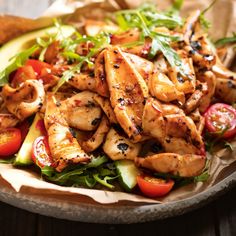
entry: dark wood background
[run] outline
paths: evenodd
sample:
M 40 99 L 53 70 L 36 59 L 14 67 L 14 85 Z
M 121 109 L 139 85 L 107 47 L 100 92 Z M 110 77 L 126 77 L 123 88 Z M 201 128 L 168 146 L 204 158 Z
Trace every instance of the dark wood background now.
M 101 235 L 105 236 L 128 235 L 160 235 L 158 236 L 167 235 L 199 235 L 232 236 L 236 236 L 236 187 L 235 187 L 215 201 L 202 208 L 178 217 L 146 223 L 127 225 L 114 225 L 84 223 L 62 220 L 31 213 L 0 202 L 0 235 L 28 236 L 33 235 L 43 236 L 48 235 L 62 236 L 67 235 Z M 0 13 L 9 13 L 31 17 L 35 17 L 41 14 L 53 0 L 0 0 Z

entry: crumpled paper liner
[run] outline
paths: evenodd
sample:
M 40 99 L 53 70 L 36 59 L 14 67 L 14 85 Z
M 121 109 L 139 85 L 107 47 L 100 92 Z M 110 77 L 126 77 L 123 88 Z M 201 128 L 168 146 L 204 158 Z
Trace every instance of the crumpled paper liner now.
M 232 153 L 229 149 L 223 149 L 214 154 L 211 160 L 209 169 L 210 177 L 207 182 L 192 184 L 179 188 L 173 191 L 168 195 L 160 199 L 149 199 L 138 195 L 121 192 L 115 192 L 82 188 L 66 187 L 59 186 L 45 181 L 36 173 L 28 169 L 19 169 L 15 168 L 11 165 L 5 164 L 0 164 L 0 186 L 6 186 L 13 189 L 17 192 L 27 192 L 27 194 L 38 194 L 44 196 L 60 198 L 65 199 L 65 201 L 69 201 L 85 202 L 97 204 L 117 204 L 128 201 L 129 205 L 138 204 L 149 204 L 175 201 L 193 196 L 207 189 L 220 181 L 236 170 L 236 141 L 232 142 L 233 149 Z M 65 22 L 80 26 L 85 18 L 101 19 L 112 14 L 112 12 L 120 9 L 136 7 L 145 1 L 138 0 L 134 1 L 130 0 L 87 0 L 83 1 L 67 0 L 59 0 L 50 6 L 46 11 L 39 19 L 29 19 L 4 15 L 0 17 L 0 44 L 25 32 L 30 31 L 51 25 L 53 17 L 59 17 Z M 215 39 L 231 34 L 236 28 L 236 0 L 219 0 L 207 14 L 207 18 L 212 22 L 212 28 L 210 31 L 210 38 Z M 201 0 L 197 1 L 191 0 L 185 0 L 182 13 L 184 15 L 188 15 L 188 13 L 196 9 L 204 9 L 210 4 L 211 0 Z M 170 0 L 164 1 L 158 0 L 156 2 L 160 9 L 165 9 L 171 4 Z

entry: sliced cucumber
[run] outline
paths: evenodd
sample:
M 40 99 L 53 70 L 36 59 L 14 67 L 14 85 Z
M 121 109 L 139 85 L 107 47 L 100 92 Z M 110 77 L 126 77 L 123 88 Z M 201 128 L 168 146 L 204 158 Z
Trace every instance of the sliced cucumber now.
M 37 113 L 32 124 L 26 137 L 17 155 L 15 160 L 14 165 L 19 166 L 23 166 L 32 164 L 31 156 L 32 152 L 32 145 L 35 139 L 40 136 L 44 134 L 41 133 L 41 131 L 38 127 L 37 129 L 37 124 L 38 122 L 41 118 L 38 113 Z
M 11 58 L 17 54 L 18 53 L 23 51 L 24 50 L 29 48 L 36 43 L 36 39 L 40 37 L 45 37 L 48 35 L 52 35 L 58 32 L 58 28 L 56 27 L 48 27 L 50 28 L 46 28 L 39 30 L 33 31 L 29 33 L 23 34 L 22 36 L 18 37 L 17 38 L 10 41 L 0 48 L 0 62 L 1 60 L 0 67 L 0 71 L 4 70 L 9 64 Z M 61 31 L 64 37 L 68 37 L 74 33 L 75 29 L 71 26 L 70 26 L 65 25 L 61 26 Z
M 130 192 L 136 186 L 137 182 L 137 175 L 141 174 L 140 173 L 140 170 L 136 167 L 133 161 L 129 160 L 119 160 L 115 162 L 118 174 L 120 175 L 119 178 L 120 183 L 124 188 L 126 191 Z

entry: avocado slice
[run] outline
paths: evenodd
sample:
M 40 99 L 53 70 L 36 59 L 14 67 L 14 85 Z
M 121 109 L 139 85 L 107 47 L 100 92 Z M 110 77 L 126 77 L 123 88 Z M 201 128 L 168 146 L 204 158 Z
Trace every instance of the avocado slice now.
M 43 135 L 40 129 L 37 127 L 38 121 L 42 119 L 38 113 L 37 113 L 25 139 L 18 153 L 14 162 L 14 165 L 17 166 L 22 166 L 29 165 L 33 163 L 31 159 L 32 151 L 32 147 L 33 143 L 37 137 Z
M 10 59 L 16 55 L 16 54 L 25 50 L 29 48 L 36 43 L 36 39 L 40 37 L 43 38 L 47 36 L 48 35 L 52 35 L 58 32 L 58 28 L 55 26 L 51 27 L 50 27 L 39 30 L 33 31 L 29 33 L 23 34 L 23 35 L 12 40 L 3 45 L 0 49 L 0 62 L 1 60 L 0 67 L 0 71 L 4 70 L 10 63 Z M 68 37 L 74 33 L 75 31 L 74 27 L 66 25 L 62 25 L 61 28 L 62 35 L 65 37 Z
M 139 169 L 135 166 L 134 162 L 130 160 L 119 160 L 114 162 L 117 169 L 117 171 L 119 175 L 119 181 L 121 185 L 127 192 L 131 192 L 133 188 L 137 185 L 137 176 L 141 173 Z

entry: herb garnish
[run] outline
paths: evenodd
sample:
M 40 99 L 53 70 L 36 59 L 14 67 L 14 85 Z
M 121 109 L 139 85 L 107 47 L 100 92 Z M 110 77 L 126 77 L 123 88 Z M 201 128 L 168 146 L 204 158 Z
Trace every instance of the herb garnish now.
M 141 33 L 140 37 L 140 41 L 144 43 L 145 38 L 149 38 L 153 40 L 152 41 L 151 49 L 149 53 L 149 58 L 152 59 L 156 55 L 158 51 L 161 51 L 165 57 L 172 67 L 176 67 L 178 71 L 184 76 L 188 74 L 185 70 L 184 66 L 181 59 L 177 53 L 170 45 L 171 42 L 179 40 L 179 37 L 174 37 L 170 35 L 162 34 L 155 31 L 156 27 L 164 26 L 170 29 L 172 29 L 182 25 L 182 21 L 180 17 L 176 13 L 176 11 L 172 11 L 161 13 L 157 11 L 155 6 L 150 4 L 146 4 L 136 9 L 124 10 L 116 12 L 116 19 L 118 24 L 123 31 L 130 29 L 138 28 Z M 182 1 L 176 1 L 176 6 L 175 10 L 178 9 L 182 5 Z
M 7 83 L 8 83 L 8 79 L 10 74 L 14 71 L 20 67 L 24 65 L 25 61 L 37 50 L 39 49 L 39 46 L 37 45 L 35 45 L 30 48 L 25 50 L 24 51 L 17 54 L 17 55 L 10 59 L 10 63 L 4 70 L 0 72 L 0 86 L 2 86 Z
M 215 44 L 217 47 L 222 46 L 226 44 L 229 44 L 236 43 L 236 34 L 234 31 L 233 34 L 231 37 L 225 37 L 220 39 L 215 42 Z
M 68 70 L 63 73 L 63 75 L 56 86 L 53 88 L 53 92 L 57 92 L 58 89 L 66 82 L 75 75 L 75 74 L 80 72 L 82 67 L 86 62 L 90 68 L 94 65 L 93 61 L 90 59 L 93 57 L 99 52 L 109 45 L 110 41 L 110 39 L 109 35 L 103 32 L 93 37 L 91 36 L 83 36 L 79 34 L 77 34 L 77 38 L 74 40 L 70 40 L 69 43 L 65 44 L 64 47 L 62 54 L 63 55 L 68 59 L 74 60 L 78 63 L 72 67 Z M 83 43 L 84 42 L 91 42 L 91 43 L 94 47 L 90 48 L 88 54 L 85 56 L 81 56 L 75 52 L 76 47 L 79 43 Z
M 208 10 L 212 8 L 213 6 L 217 1 L 218 0 L 213 0 L 210 4 L 210 5 L 205 8 L 201 13 L 199 18 L 201 26 L 206 30 L 207 30 L 211 27 L 211 23 L 205 18 L 205 14 Z

